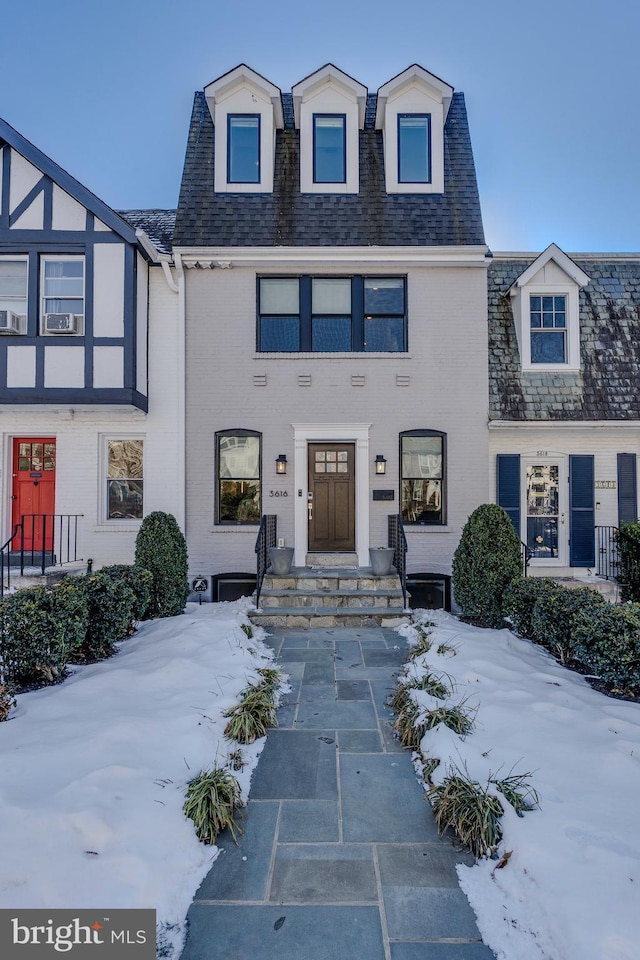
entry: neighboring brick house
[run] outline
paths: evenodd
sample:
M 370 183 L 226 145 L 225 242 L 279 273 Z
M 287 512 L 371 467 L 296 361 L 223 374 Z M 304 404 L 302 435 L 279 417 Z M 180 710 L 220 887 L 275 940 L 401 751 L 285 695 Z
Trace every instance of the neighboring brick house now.
M 462 526 L 472 509 L 489 498 L 487 407 L 486 249 L 463 95 L 414 64 L 371 95 L 364 86 L 329 63 L 285 93 L 243 64 L 214 81 L 195 97 L 174 236 L 174 256 L 181 278 L 186 331 L 187 535 L 192 574 L 208 575 L 255 571 L 254 546 L 262 514 L 278 515 L 278 536 L 295 548 L 295 564 L 303 567 L 312 555 L 338 553 L 363 567 L 369 564 L 368 548 L 387 544 L 387 515 L 402 513 L 408 537 L 408 571 L 448 575 Z
M 96 563 L 132 562 L 135 535 L 144 513 L 162 508 L 183 517 L 181 501 L 184 439 L 179 416 L 184 369 L 181 361 L 176 294 L 169 289 L 161 261 L 170 259 L 163 248 L 175 214 L 151 210 L 127 222 L 6 123 L 0 120 L 0 545 L 6 543 L 22 516 L 30 517 L 10 549 L 16 554 L 22 545 L 40 561 L 43 553 L 52 552 L 58 562 L 75 558 Z
M 611 558 L 608 529 L 638 517 L 637 458 L 640 451 L 640 395 L 637 384 L 640 367 L 640 254 L 576 254 L 569 257 L 553 244 L 541 254 L 495 254 L 489 266 L 489 371 L 491 472 L 497 501 L 507 509 L 520 535 L 532 552 L 531 573 L 563 577 L 597 570 Z

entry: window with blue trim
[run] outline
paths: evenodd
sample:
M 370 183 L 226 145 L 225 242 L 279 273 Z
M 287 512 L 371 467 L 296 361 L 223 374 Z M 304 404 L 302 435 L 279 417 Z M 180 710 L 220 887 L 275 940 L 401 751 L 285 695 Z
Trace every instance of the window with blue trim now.
M 567 309 L 566 296 L 552 296 L 530 295 L 530 315 L 531 363 L 550 364 L 566 364 L 567 352 L 566 334 L 567 330 Z
M 227 118 L 227 183 L 260 183 L 260 114 L 229 114 Z
M 313 114 L 313 183 L 346 183 L 346 114 Z
M 398 183 L 431 183 L 431 118 L 429 114 L 398 114 Z
M 406 282 L 404 277 L 367 277 L 359 276 L 334 278 L 305 276 L 294 278 L 260 278 L 258 282 L 258 351 L 266 352 L 406 352 Z

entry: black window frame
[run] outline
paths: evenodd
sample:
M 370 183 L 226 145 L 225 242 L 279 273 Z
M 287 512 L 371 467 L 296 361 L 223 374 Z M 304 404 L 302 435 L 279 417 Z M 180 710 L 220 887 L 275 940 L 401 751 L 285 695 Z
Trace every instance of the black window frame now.
M 314 113 L 312 117 L 312 148 L 313 152 L 312 163 L 312 176 L 314 185 L 333 184 L 346 184 L 347 180 L 347 115 L 343 113 L 331 113 L 324 112 L 320 113 Z M 322 180 L 317 179 L 317 157 L 316 124 L 317 119 L 327 119 L 325 118 L 338 119 L 342 119 L 342 125 L 343 144 L 342 155 L 342 175 L 341 179 Z
M 215 475 L 215 517 L 214 522 L 216 526 L 259 526 L 262 513 L 263 489 L 262 432 L 244 428 L 229 428 L 215 432 L 215 461 L 214 465 Z M 250 436 L 258 438 L 259 446 L 258 467 L 259 503 L 260 507 L 258 519 L 242 520 L 221 519 L 220 513 L 221 499 L 221 480 L 255 479 L 253 478 L 220 478 L 220 440 L 224 437 Z
M 408 353 L 408 295 L 406 275 L 390 274 L 356 275 L 265 275 L 256 277 L 256 353 L 315 353 L 323 355 L 333 352 L 338 353 L 383 353 L 391 355 Z M 317 280 L 336 280 L 351 280 L 351 345 L 349 350 L 328 351 L 324 350 L 315 351 L 312 346 L 313 320 L 331 315 L 313 313 L 312 298 L 312 281 Z M 402 319 L 402 344 L 400 350 L 376 351 L 367 351 L 365 335 L 365 319 L 390 316 L 389 311 L 382 314 L 365 314 L 365 282 L 373 280 L 403 280 L 403 296 L 404 312 L 395 316 Z M 261 280 L 299 280 L 299 314 L 276 314 L 262 313 L 260 305 L 261 291 Z M 298 318 L 299 323 L 299 347 L 293 350 L 272 350 L 263 349 L 261 343 L 261 334 L 262 320 L 272 317 Z
M 226 171 L 228 184 L 248 185 L 261 183 L 261 113 L 239 113 L 235 112 L 227 114 L 227 164 Z M 247 180 L 241 180 L 231 179 L 231 133 L 232 121 L 237 118 L 248 118 L 257 119 L 257 179 Z
M 397 171 L 399 184 L 431 184 L 433 179 L 432 168 L 432 125 L 430 113 L 399 113 L 397 116 Z M 427 161 L 427 179 L 415 180 L 410 180 L 404 179 L 401 175 L 402 165 L 401 120 L 406 119 L 419 119 L 427 119 L 427 146 L 428 150 Z
M 416 527 L 446 526 L 448 509 L 447 442 L 447 433 L 431 429 L 414 429 L 400 432 L 399 437 L 399 509 L 402 516 L 403 512 L 403 480 L 420 479 L 420 478 L 405 477 L 403 471 L 403 438 L 435 437 L 440 439 L 441 443 L 442 472 L 441 483 L 441 496 L 440 519 L 433 521 L 406 520 L 403 515 L 403 522 L 405 526 Z

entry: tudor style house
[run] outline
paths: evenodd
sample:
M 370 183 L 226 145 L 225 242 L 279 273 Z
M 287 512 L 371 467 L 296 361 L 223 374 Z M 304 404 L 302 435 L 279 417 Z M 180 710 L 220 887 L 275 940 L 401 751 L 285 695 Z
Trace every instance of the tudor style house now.
M 373 92 L 329 63 L 285 92 L 243 64 L 213 81 L 195 96 L 172 249 L 180 277 L 186 332 L 186 391 L 187 535 L 192 575 L 224 576 L 255 571 L 255 544 L 262 516 L 276 516 L 278 539 L 293 547 L 298 568 L 326 560 L 368 567 L 370 547 L 387 546 L 388 515 L 401 515 L 407 537 L 409 575 L 447 579 L 462 527 L 472 509 L 489 498 L 486 253 L 477 188 L 463 94 L 415 64 Z
M 570 257 L 553 244 L 541 254 L 495 254 L 489 268 L 490 455 L 497 502 L 506 509 L 531 555 L 530 573 L 552 576 L 572 576 L 598 572 L 615 576 L 615 546 L 611 529 L 638 517 L 637 457 L 640 452 L 640 395 L 636 386 L 640 364 L 640 344 L 637 334 L 640 315 L 640 254 L 577 254 Z
M 181 517 L 184 437 L 180 426 L 181 386 L 184 376 L 175 285 L 166 267 L 167 255 L 161 247 L 174 216 L 155 211 L 133 213 L 130 222 L 112 210 L 6 123 L 0 123 L 0 546 L 18 531 L 6 548 L 5 557 L 26 550 L 31 561 L 93 560 L 96 566 L 112 562 L 132 562 L 135 536 L 144 513 L 163 508 Z

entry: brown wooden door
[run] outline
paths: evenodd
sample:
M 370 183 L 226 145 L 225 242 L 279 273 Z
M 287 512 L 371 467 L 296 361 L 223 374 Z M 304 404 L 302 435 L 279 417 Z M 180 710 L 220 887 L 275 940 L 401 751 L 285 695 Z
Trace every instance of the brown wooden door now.
M 13 446 L 12 520 L 13 527 L 20 522 L 21 516 L 30 516 L 25 522 L 24 538 L 25 550 L 51 550 L 53 545 L 53 522 L 50 518 L 55 510 L 56 441 L 51 438 L 15 438 Z M 42 521 L 42 515 L 47 515 L 47 521 Z M 38 515 L 32 519 L 32 515 Z
M 308 446 L 309 490 L 312 496 L 309 502 L 308 550 L 314 552 L 346 552 L 355 550 L 355 445 L 350 443 L 315 443 Z

